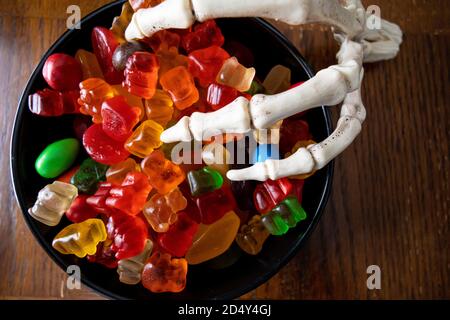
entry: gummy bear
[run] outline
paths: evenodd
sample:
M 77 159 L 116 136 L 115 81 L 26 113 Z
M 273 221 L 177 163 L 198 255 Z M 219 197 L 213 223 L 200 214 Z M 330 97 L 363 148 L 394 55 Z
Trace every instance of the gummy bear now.
M 239 63 L 236 57 L 231 57 L 225 61 L 217 75 L 216 79 L 217 83 L 229 86 L 241 92 L 245 92 L 249 90 L 256 73 L 256 70 L 253 68 L 247 68 Z
M 177 47 L 171 47 L 169 48 L 164 48 L 159 50 L 156 54 L 157 55 L 160 67 L 159 71 L 159 75 L 160 79 L 167 71 L 179 66 L 188 67 L 188 59 L 186 56 L 179 54 Z
M 152 120 L 146 120 L 140 124 L 140 125 L 132 134 L 128 139 L 125 144 L 125 148 L 131 153 L 139 157 L 144 158 L 152 153 L 154 149 L 159 148 L 162 144 L 160 136 L 164 129 L 161 125 L 156 122 Z
M 157 57 L 155 55 L 148 52 L 143 52 L 139 51 L 134 53 L 127 59 L 126 67 L 124 72 L 125 76 L 125 80 L 122 85 L 127 88 L 130 93 L 143 98 L 148 99 L 152 98 L 155 92 L 158 78 L 159 65 Z
M 152 252 L 153 248 L 153 244 L 151 240 L 147 238 L 144 248 L 142 252 L 136 256 L 125 259 L 120 260 L 118 263 L 117 273 L 119 274 L 119 278 L 120 282 L 131 285 L 138 284 L 141 280 L 141 275 L 145 264 Z
M 106 172 L 109 166 L 95 162 L 93 159 L 89 158 L 83 161 L 79 169 L 71 179 L 71 183 L 77 187 L 79 191 L 88 194 L 92 194 L 96 192 L 99 182 L 104 181 Z
M 178 186 L 185 179 L 185 175 L 179 166 L 166 159 L 162 151 L 156 150 L 142 161 L 141 166 L 142 170 L 148 177 L 151 185 L 161 194 L 166 194 Z
M 225 185 L 221 188 L 208 193 L 203 194 L 196 198 L 196 202 L 201 218 L 201 223 L 206 224 L 211 224 L 223 217 L 226 213 L 233 210 L 237 207 L 233 194 L 228 186 Z
M 142 274 L 142 285 L 149 290 L 156 293 L 161 292 L 180 292 L 185 288 L 186 284 L 187 269 L 188 269 L 187 261 L 183 258 L 178 259 L 176 258 L 172 258 L 168 253 L 164 254 L 156 251 L 149 259 L 145 265 Z
M 104 79 L 104 77 L 96 56 L 92 53 L 83 49 L 79 49 L 76 53 L 75 58 L 81 66 L 83 75 L 83 80 L 91 78 L 97 78 Z
M 102 129 L 107 135 L 115 140 L 123 142 L 130 136 L 134 127 L 139 121 L 141 110 L 137 107 L 132 107 L 128 105 L 124 97 L 120 96 L 117 96 L 104 101 L 101 108 L 102 122 Z
M 285 153 L 292 152 L 292 149 L 298 141 L 305 140 L 309 140 L 312 138 L 309 130 L 309 126 L 307 122 L 302 120 L 285 119 L 280 129 L 280 143 L 279 147 L 281 154 L 285 155 Z
M 221 84 L 213 83 L 208 86 L 207 97 L 206 101 L 210 105 L 213 110 L 218 110 L 232 102 L 237 98 L 239 94 L 237 90 L 231 87 Z
M 161 195 L 157 193 L 151 197 L 151 199 L 145 204 L 143 209 L 143 213 L 153 230 L 157 232 L 167 232 L 170 226 L 176 221 L 177 217 L 177 212 L 183 210 L 187 207 L 187 201 L 186 199 L 177 187 L 165 195 Z
M 148 40 L 144 40 L 152 49 L 156 53 L 161 50 L 174 49 L 178 52 L 178 48 L 180 43 L 180 35 L 174 32 L 167 30 L 161 30 L 152 35 Z
M 31 112 L 40 116 L 60 116 L 64 114 L 78 113 L 80 108 L 77 101 L 79 97 L 79 91 L 67 91 L 63 93 L 46 88 L 33 94 L 29 95 L 28 100 L 28 107 Z
M 270 70 L 268 74 L 264 80 L 263 85 L 266 90 L 266 93 L 270 95 L 276 94 L 288 90 L 291 84 L 291 70 L 288 68 L 281 65 L 276 65 Z
M 152 188 L 148 181 L 147 176 L 140 172 L 129 172 L 126 176 L 121 185 L 122 186 L 110 188 L 109 196 L 106 200 L 106 205 L 130 215 L 137 215 L 141 210 L 146 201 L 148 195 Z
M 112 187 L 112 184 L 108 182 L 104 182 L 99 184 L 97 191 L 94 195 L 91 196 L 86 199 L 86 203 L 96 210 L 97 212 L 109 215 L 114 211 L 111 208 L 106 205 L 106 200 L 109 196 L 110 191 Z
M 83 114 L 92 116 L 92 121 L 95 123 L 102 123 L 101 112 L 101 107 L 103 102 L 108 99 L 114 97 L 114 92 L 111 86 L 102 79 L 98 78 L 90 78 L 80 83 L 80 97 L 78 102 L 81 106 L 79 111 Z
M 231 181 L 231 189 L 233 193 L 237 203 L 238 209 L 245 211 L 254 211 L 255 207 L 253 201 L 253 196 L 256 186 L 256 182 L 253 180 L 247 180 L 243 181 Z
M 70 207 L 65 214 L 68 219 L 69 220 L 74 223 L 78 223 L 84 221 L 88 219 L 95 218 L 98 214 L 98 212 L 86 202 L 88 195 L 79 194 L 72 203 Z
M 184 49 L 188 52 L 191 52 L 195 50 L 201 49 L 215 45 L 221 47 L 224 43 L 224 38 L 220 29 L 214 20 L 208 20 L 195 26 L 193 31 L 183 36 L 181 44 Z
M 216 46 L 212 46 L 207 48 L 193 51 L 189 55 L 189 70 L 194 78 L 198 79 L 199 82 L 202 87 L 206 87 L 215 81 L 217 75 L 225 61 L 230 57 L 228 53 L 220 47 Z
M 254 203 L 256 208 L 259 213 L 264 214 L 271 210 L 291 193 L 292 189 L 292 185 L 287 178 L 283 178 L 276 180 L 267 180 L 263 183 L 256 186 L 253 197 Z
M 141 171 L 140 166 L 136 163 L 134 159 L 130 158 L 129 158 L 124 161 L 110 166 L 106 173 L 106 178 L 108 182 L 118 185 L 120 185 L 125 178 L 128 173 L 131 172 L 135 171 L 139 172 Z
M 87 152 L 92 159 L 100 163 L 110 165 L 124 161 L 129 155 L 128 151 L 124 149 L 123 143 L 113 139 L 106 134 L 103 130 L 101 124 L 94 124 L 86 130 L 83 136 L 83 144 Z
M 119 43 L 112 31 L 107 29 L 103 27 L 94 27 L 92 31 L 91 38 L 93 50 L 96 56 L 102 70 L 105 78 L 108 83 L 112 85 L 121 83 L 123 79 L 123 74 L 115 69 L 112 63 L 112 57 L 116 49 L 119 45 Z
M 145 100 L 145 108 L 147 119 L 155 121 L 163 127 L 166 127 L 168 123 L 172 118 L 174 110 L 173 106 L 173 102 L 171 98 L 167 93 L 162 90 L 157 89 L 153 97 L 149 100 Z
M 182 66 L 178 66 L 168 71 L 161 77 L 160 82 L 163 89 L 169 93 L 176 107 L 180 110 L 186 109 L 192 105 L 199 100 L 199 93 L 196 87 L 193 79 L 191 75 L 188 71 L 186 67 Z
M 198 196 L 205 193 L 221 188 L 223 184 L 223 178 L 221 174 L 217 171 L 209 167 L 205 167 L 201 169 L 194 171 L 189 171 L 187 175 L 187 180 L 189 184 L 192 196 Z
M 133 257 L 141 253 L 145 247 L 146 241 L 148 238 L 148 232 L 146 223 L 138 216 L 132 216 L 121 213 L 114 213 L 109 217 L 107 225 L 108 238 L 112 239 L 113 243 L 111 247 L 114 252 L 116 252 L 115 257 L 119 260 Z
M 167 232 L 158 234 L 158 243 L 159 247 L 165 251 L 173 256 L 179 257 L 183 257 L 192 245 L 193 238 L 198 229 L 198 224 L 194 221 L 185 213 L 181 211 L 177 215 L 177 219 L 175 223 L 170 226 Z
M 110 29 L 120 44 L 126 42 L 125 37 L 125 31 L 131 21 L 134 11 L 132 7 L 129 2 L 125 2 L 122 7 L 122 10 L 120 16 L 116 16 L 113 20 L 112 25 Z
M 234 211 L 230 211 L 223 216 L 222 218 L 210 225 L 200 225 L 198 230 L 194 237 L 194 239 L 191 247 L 186 254 L 186 259 L 189 264 L 193 265 L 201 263 L 214 258 L 225 252 L 231 245 L 236 237 L 240 224 L 240 220 Z
M 258 254 L 262 249 L 263 245 L 270 234 L 266 227 L 262 224 L 260 215 L 254 215 L 247 224 L 243 225 L 240 230 L 236 237 L 236 242 L 242 250 L 249 254 L 254 255 Z
M 52 243 L 53 248 L 63 254 L 73 254 L 81 258 L 85 257 L 87 255 L 92 255 L 96 253 L 98 243 L 106 240 L 107 236 L 105 226 L 102 220 L 93 218 L 86 220 L 80 223 L 71 224 L 60 231 L 55 237 Z
M 98 244 L 96 253 L 93 255 L 87 255 L 87 260 L 92 263 L 97 263 L 102 265 L 110 269 L 112 269 L 117 268 L 118 264 L 118 260 L 115 257 L 115 252 L 112 250 L 111 245 L 112 247 L 112 242 L 110 239 L 106 239 L 105 241 Z

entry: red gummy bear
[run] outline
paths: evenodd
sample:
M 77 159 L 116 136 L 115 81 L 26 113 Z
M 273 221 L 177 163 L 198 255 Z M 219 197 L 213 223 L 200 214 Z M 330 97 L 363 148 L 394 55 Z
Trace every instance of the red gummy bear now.
M 137 107 L 130 107 L 123 96 L 116 96 L 105 101 L 102 105 L 101 113 L 103 121 L 102 126 L 103 131 L 109 136 L 115 140 L 123 142 L 130 136 L 134 127 L 139 121 L 141 110 Z
M 176 257 L 183 257 L 192 245 L 193 238 L 198 229 L 199 224 L 194 221 L 184 212 L 179 212 L 177 215 L 177 219 L 175 223 L 171 225 L 167 232 L 158 234 L 158 243 L 161 248 L 166 252 Z
M 109 215 L 111 214 L 113 210 L 106 205 L 106 200 L 109 196 L 111 188 L 112 188 L 112 184 L 108 182 L 104 182 L 100 183 L 97 190 L 95 194 L 87 198 L 86 203 L 96 210 L 97 212 Z
M 79 113 L 79 105 L 77 101 L 79 97 L 79 90 L 67 91 L 63 93 L 49 89 L 45 89 L 28 96 L 28 105 L 31 112 L 40 116 L 60 116 L 64 114 Z
M 65 214 L 68 219 L 69 220 L 74 223 L 78 223 L 86 220 L 91 218 L 95 218 L 99 213 L 91 206 L 87 202 L 89 195 L 79 194 L 75 200 L 72 203 L 70 207 Z
M 117 268 L 118 264 L 118 260 L 115 257 L 115 253 L 112 249 L 111 247 L 112 243 L 111 242 L 108 238 L 107 240 L 98 244 L 96 253 L 93 255 L 89 255 L 87 256 L 87 260 L 92 263 L 97 263 L 111 269 Z
M 151 38 L 146 41 L 147 44 L 152 48 L 153 52 L 157 52 L 159 50 L 164 48 L 167 49 L 173 47 L 174 47 L 178 48 L 180 43 L 180 37 L 181 36 L 176 33 L 166 30 L 161 30 L 154 34 Z
M 104 132 L 102 128 L 102 124 L 94 124 L 86 130 L 83 136 L 83 144 L 87 152 L 92 159 L 100 163 L 110 165 L 123 161 L 129 156 L 129 152 L 124 148 L 124 143 L 113 139 Z
M 133 216 L 138 214 L 142 209 L 152 188 L 146 175 L 140 172 L 129 172 L 123 181 L 121 186 L 112 188 L 109 193 L 110 195 L 106 200 L 106 206 L 116 209 Z
M 198 79 L 199 82 L 202 87 L 206 87 L 211 83 L 215 82 L 216 77 L 222 66 L 225 60 L 226 60 L 230 57 L 228 53 L 220 47 L 216 46 L 212 46 L 207 48 L 194 51 L 189 54 L 189 70 L 193 77 Z
M 108 238 L 114 240 L 110 248 L 116 253 L 115 256 L 118 260 L 134 257 L 142 252 L 144 248 L 146 239 L 148 238 L 148 231 L 146 223 L 138 216 L 132 216 L 121 213 L 114 213 L 109 217 L 107 225 Z
M 183 36 L 181 44 L 184 49 L 189 53 L 195 50 L 202 49 L 213 45 L 221 47 L 224 43 L 224 38 L 220 29 L 216 24 L 215 20 L 210 20 L 203 23 L 199 24 L 195 26 L 193 31 Z
M 305 180 L 299 179 L 290 179 L 291 184 L 293 185 L 292 194 L 296 196 L 297 199 L 300 204 L 302 203 L 302 196 L 304 184 Z
M 204 194 L 196 198 L 196 202 L 201 218 L 201 223 L 209 225 L 215 222 L 224 216 L 228 212 L 235 209 L 237 206 L 235 199 L 229 187 L 225 185 L 221 188 Z
M 158 80 L 159 63 L 156 55 L 148 52 L 135 52 L 127 59 L 126 68 L 124 72 L 125 76 L 125 80 L 122 85 L 132 94 L 147 99 L 151 99 L 155 93 Z
M 258 212 L 262 214 L 266 214 L 271 210 L 279 203 L 283 200 L 291 193 L 292 189 L 292 185 L 287 178 L 283 178 L 276 180 L 267 180 L 263 183 L 256 186 L 253 196 L 255 206 Z
M 238 97 L 239 93 L 237 90 L 231 87 L 215 83 L 213 83 L 208 86 L 207 100 L 206 100 L 213 110 L 217 110 L 225 106 L 233 101 Z
M 106 28 L 102 27 L 95 27 L 92 31 L 91 38 L 93 50 L 95 54 L 103 72 L 105 79 L 108 83 L 112 85 L 121 83 L 123 79 L 123 74 L 115 69 L 112 62 L 112 57 L 115 51 L 119 44 L 112 31 Z
M 292 151 L 292 149 L 297 142 L 303 140 L 310 140 L 312 137 L 309 130 L 309 126 L 307 122 L 303 120 L 285 119 L 281 127 L 280 132 L 280 153 L 283 155 L 287 153 Z
M 44 64 L 43 71 L 43 76 L 46 81 L 51 88 L 58 91 L 62 91 L 77 90 L 83 76 L 81 67 L 77 60 L 71 56 L 66 54 L 58 53 L 50 55 Z

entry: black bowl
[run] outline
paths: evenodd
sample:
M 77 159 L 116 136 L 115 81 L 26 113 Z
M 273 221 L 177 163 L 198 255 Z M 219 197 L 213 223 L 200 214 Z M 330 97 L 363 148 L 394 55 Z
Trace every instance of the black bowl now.
M 44 56 L 33 73 L 24 91 L 18 107 L 13 131 L 11 147 L 11 160 L 12 176 L 16 195 L 28 226 L 44 249 L 63 270 L 67 270 L 67 265 L 78 264 L 81 269 L 83 283 L 108 297 L 120 299 L 226 299 L 235 298 L 257 287 L 270 278 L 295 255 L 315 227 L 326 204 L 330 192 L 333 170 L 332 164 L 319 171 L 312 177 L 306 180 L 303 198 L 303 205 L 308 214 L 308 218 L 292 230 L 282 237 L 269 237 L 260 255 L 254 256 L 242 255 L 233 265 L 224 269 L 213 269 L 208 263 L 189 268 L 186 290 L 180 293 L 153 294 L 140 285 L 129 286 L 119 282 L 116 270 L 109 270 L 97 264 L 89 263 L 84 259 L 79 259 L 71 255 L 61 255 L 51 247 L 53 236 L 70 222 L 64 217 L 59 227 L 50 228 L 32 219 L 26 210 L 34 204 L 38 191 L 51 181 L 41 178 L 34 169 L 34 162 L 40 151 L 47 145 L 55 140 L 74 136 L 72 128 L 72 116 L 52 118 L 40 117 L 32 114 L 27 108 L 27 97 L 36 91 L 45 88 L 46 84 L 41 74 L 44 62 L 49 55 L 59 52 L 63 52 L 74 55 L 77 49 L 82 48 L 90 50 L 90 32 L 94 26 L 110 26 L 113 17 L 119 14 L 121 9 L 121 2 L 115 2 L 105 6 L 92 13 L 82 20 L 81 30 L 70 30 L 60 37 Z M 266 75 L 270 68 L 277 64 L 283 64 L 292 70 L 293 83 L 312 78 L 313 72 L 294 46 L 278 31 L 268 23 L 260 19 L 224 19 L 218 21 L 227 41 L 232 40 L 245 44 L 254 54 L 254 65 L 260 78 Z M 325 138 L 331 133 L 332 128 L 329 111 L 324 107 L 309 111 L 306 116 L 316 142 Z

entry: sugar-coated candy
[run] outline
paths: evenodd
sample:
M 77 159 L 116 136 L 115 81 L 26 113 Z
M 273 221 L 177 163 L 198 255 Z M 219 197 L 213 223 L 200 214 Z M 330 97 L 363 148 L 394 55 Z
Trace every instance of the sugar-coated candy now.
M 231 161 L 231 157 L 230 153 L 227 149 L 223 144 L 214 142 L 207 144 L 203 147 L 201 156 L 204 163 L 213 169 L 221 173 L 223 177 L 226 177 L 226 173 L 229 168 L 229 164 Z
M 121 13 L 120 16 L 116 16 L 113 20 L 112 25 L 110 29 L 116 38 L 119 42 L 119 43 L 123 43 L 126 42 L 125 37 L 125 31 L 131 21 L 134 11 L 130 3 L 129 2 L 125 2 L 122 7 Z
M 104 79 L 103 73 L 100 66 L 96 56 L 91 52 L 87 51 L 83 49 L 79 49 L 75 54 L 75 58 L 79 63 L 81 67 L 83 76 L 83 80 L 91 78 L 99 78 Z
M 146 241 L 148 238 L 148 232 L 146 223 L 138 216 L 132 216 L 121 213 L 114 213 L 108 218 L 107 228 L 108 238 L 112 239 L 113 241 L 111 248 L 115 252 L 115 257 L 119 260 L 130 258 L 135 256 L 141 253 L 145 247 Z
M 173 106 L 173 102 L 170 96 L 165 91 L 157 89 L 154 95 L 151 99 L 145 101 L 145 108 L 147 119 L 155 121 L 163 127 L 166 127 L 168 123 L 172 118 L 174 110 Z
M 108 136 L 118 141 L 125 141 L 131 134 L 133 129 L 139 121 L 141 110 L 140 108 L 129 106 L 124 97 L 120 96 L 116 96 L 103 102 L 101 109 L 102 123 L 102 129 Z
M 239 63 L 236 57 L 231 57 L 224 62 L 220 70 L 217 75 L 216 79 L 217 83 L 223 84 L 236 89 L 241 92 L 245 92 L 249 90 L 256 73 L 256 70 L 253 68 L 247 68 Z
M 186 109 L 191 106 L 198 101 L 199 97 L 199 93 L 196 87 L 193 79 L 186 67 L 182 66 L 178 66 L 168 71 L 161 77 L 160 82 L 163 89 L 169 93 L 176 107 L 180 110 Z
M 260 215 L 254 215 L 247 224 L 243 225 L 240 230 L 236 237 L 236 242 L 242 250 L 249 254 L 254 255 L 258 254 L 262 249 L 263 245 L 268 237 L 269 237 L 270 233 L 262 223 Z
M 111 249 L 112 244 L 112 240 L 111 240 L 107 238 L 104 242 L 100 242 L 97 246 L 97 250 L 95 254 L 93 255 L 87 255 L 87 260 L 92 263 L 97 263 L 102 265 L 110 269 L 117 268 L 118 264 L 118 261 L 115 256 L 115 252 Z
M 169 228 L 177 219 L 177 212 L 184 210 L 187 206 L 187 201 L 179 189 L 180 188 L 175 188 L 165 195 L 162 195 L 158 193 L 154 194 L 148 202 L 144 206 L 142 211 L 148 222 L 155 232 L 167 232 Z
M 80 97 L 78 101 L 80 105 L 80 112 L 83 114 L 92 116 L 92 121 L 95 123 L 102 123 L 101 112 L 101 107 L 103 102 L 108 99 L 114 97 L 114 92 L 111 86 L 102 79 L 98 78 L 90 78 L 85 80 L 79 84 L 80 90 Z
M 299 149 L 301 148 L 305 148 L 310 145 L 315 144 L 316 142 L 312 140 L 300 140 L 302 141 L 298 141 L 292 148 L 291 152 L 288 152 L 284 155 L 287 157 L 294 153 Z M 317 170 L 313 170 L 312 172 L 304 174 L 302 174 L 291 176 L 288 178 L 294 179 L 298 179 L 303 180 L 313 175 L 316 171 Z
M 255 207 L 253 201 L 253 196 L 256 186 L 256 181 L 252 180 L 246 180 L 244 181 L 231 181 L 231 189 L 236 200 L 239 209 L 245 211 L 254 211 Z
M 217 75 L 225 61 L 230 57 L 228 53 L 220 47 L 216 46 L 212 46 L 207 48 L 193 51 L 188 55 L 189 61 L 189 70 L 194 78 L 198 79 L 199 83 L 202 87 L 206 87 L 215 81 Z
M 159 72 L 159 79 L 168 71 L 174 68 L 179 66 L 188 67 L 188 57 L 178 53 L 178 49 L 175 47 L 170 47 L 168 48 L 163 48 L 157 51 L 156 54 L 157 55 L 160 67 Z
M 185 288 L 186 284 L 187 271 L 188 267 L 187 261 L 183 258 L 171 258 L 170 254 L 165 253 L 155 252 L 149 259 L 145 265 L 142 274 L 142 285 L 150 291 L 155 293 L 162 292 L 180 292 Z
M 63 91 L 76 90 L 78 86 L 82 79 L 82 70 L 80 65 L 76 59 L 66 54 L 60 53 L 56 53 L 48 57 L 44 65 L 42 73 L 44 78 L 50 87 L 55 90 L 59 91 Z
M 46 186 L 39 191 L 37 199 L 33 207 L 28 210 L 28 212 L 33 218 L 46 225 L 51 226 L 56 226 L 60 221 L 65 212 L 69 209 L 73 201 L 78 196 L 77 188 L 70 184 L 56 181 Z
M 233 194 L 228 186 L 225 185 L 221 188 L 201 195 L 195 199 L 200 215 L 201 219 L 201 223 L 206 224 L 211 224 L 223 217 L 226 213 L 233 210 L 237 207 Z
M 262 216 L 261 221 L 262 223 L 271 234 L 277 236 L 285 234 L 289 229 L 295 227 L 299 221 L 305 220 L 307 216 L 305 211 L 299 203 L 296 197 L 291 195 L 285 199 L 267 214 Z
M 109 196 L 106 200 L 106 205 L 110 207 L 130 215 L 136 215 L 141 211 L 152 188 L 146 175 L 140 172 L 129 172 L 126 176 L 121 185 L 110 189 Z
M 266 93 L 271 95 L 279 93 L 288 90 L 291 84 L 291 70 L 284 66 L 280 65 L 276 65 L 270 70 L 268 74 L 264 80 L 263 85 L 266 90 Z
M 141 275 L 145 264 L 152 252 L 153 248 L 153 242 L 149 239 L 147 239 L 144 248 L 142 252 L 136 256 L 125 259 L 120 260 L 118 263 L 117 273 L 119 274 L 119 278 L 120 282 L 131 285 L 138 284 L 141 280 Z
M 309 126 L 307 122 L 303 120 L 299 119 L 298 120 L 294 119 L 285 119 L 280 129 L 280 150 L 281 154 L 285 155 L 286 153 L 291 152 L 293 148 L 298 141 L 302 141 L 311 140 L 312 138 L 309 128 Z
M 80 91 L 76 90 L 61 92 L 46 88 L 33 94 L 29 95 L 28 100 L 28 107 L 31 112 L 40 116 L 60 116 L 64 114 L 79 113 L 79 106 L 77 101 L 79 97 L 79 92 Z
M 166 159 L 162 151 L 156 150 L 147 157 L 141 162 L 141 167 L 143 172 L 148 176 L 150 183 L 159 193 L 164 195 L 168 193 L 179 185 L 185 179 L 185 175 L 180 167 L 169 160 Z
M 88 128 L 83 136 L 83 144 L 87 152 L 92 159 L 100 163 L 110 165 L 123 161 L 129 156 L 129 152 L 125 149 L 122 142 L 113 139 L 106 134 L 103 130 L 101 124 L 95 124 Z
M 85 257 L 87 255 L 92 255 L 96 253 L 98 243 L 105 241 L 107 237 L 106 230 L 104 223 L 101 219 L 89 219 L 82 222 L 69 225 L 60 231 L 55 237 L 52 243 L 53 248 L 63 254 L 73 254 L 81 258 Z
M 114 68 L 118 71 L 122 71 L 126 68 L 126 64 L 128 60 L 128 58 L 136 52 L 139 51 L 144 51 L 147 49 L 146 48 L 142 43 L 138 42 L 125 42 L 116 48 L 112 57 L 112 61 Z
M 106 205 L 106 199 L 109 197 L 110 191 L 113 186 L 111 183 L 107 182 L 103 182 L 98 185 L 98 188 L 95 194 L 91 196 L 86 199 L 86 203 L 91 206 L 95 210 L 100 213 L 110 215 L 110 214 L 115 212 L 115 211 Z
M 221 108 L 234 101 L 239 95 L 238 91 L 231 87 L 217 83 L 213 83 L 208 86 L 207 93 L 207 98 L 206 100 L 213 110 L 217 110 Z
M 108 83 L 112 85 L 121 83 L 123 79 L 123 74 L 115 69 L 112 63 L 112 57 L 116 49 L 119 45 L 119 43 L 112 31 L 103 27 L 94 27 L 91 35 L 91 39 L 93 50 L 95 54 L 103 72 L 105 78 Z
M 71 138 L 67 138 L 52 143 L 45 148 L 36 159 L 35 164 L 35 169 L 39 175 L 45 178 L 56 178 L 71 167 L 77 157 L 80 148 L 80 144 L 77 139 Z
M 193 265 L 201 263 L 214 258 L 225 252 L 231 245 L 236 237 L 240 224 L 240 220 L 234 211 L 230 211 L 223 216 L 222 218 L 210 225 L 200 225 L 198 230 L 194 237 L 192 245 L 186 254 L 186 259 L 189 264 Z
M 259 144 L 255 149 L 253 155 L 252 163 L 264 162 L 265 161 L 269 159 L 273 159 L 275 160 L 280 159 L 279 145 L 277 144 Z
M 129 2 L 134 11 L 138 11 L 139 9 L 143 9 L 155 6 L 159 4 L 165 0 L 129 0 Z
M 189 184 L 192 196 L 198 196 L 205 193 L 221 188 L 223 184 L 223 178 L 221 174 L 217 171 L 209 167 L 205 167 L 199 170 L 188 171 L 187 176 L 187 180 Z
M 73 223 L 78 223 L 84 221 L 88 219 L 95 218 L 98 214 L 98 212 L 86 202 L 86 201 L 89 196 L 83 194 L 79 194 L 72 203 L 69 209 L 65 213 L 66 217 Z
M 73 176 L 71 179 L 71 183 L 76 186 L 79 191 L 80 192 L 88 194 L 94 194 L 96 191 L 99 183 L 105 180 L 106 176 L 105 176 L 108 166 L 97 162 L 90 158 L 83 161 L 79 169 Z
M 198 229 L 198 224 L 193 220 L 185 213 L 181 211 L 177 215 L 177 219 L 175 223 L 170 226 L 168 231 L 164 233 L 159 233 L 157 238 L 159 247 L 164 251 L 175 257 L 183 257 L 189 249 L 191 247 L 194 236 Z
M 276 180 L 268 180 L 256 186 L 253 197 L 255 207 L 260 214 L 265 214 L 271 210 L 279 203 L 283 200 L 291 193 L 292 189 L 292 185 L 288 178 L 283 178 Z
M 152 120 L 146 120 L 139 125 L 128 139 L 125 144 L 125 148 L 131 153 L 139 157 L 144 158 L 152 153 L 154 149 L 159 148 L 162 144 L 160 136 L 164 129 L 161 125 L 156 122 Z
M 131 93 L 137 96 L 147 99 L 152 98 L 155 92 L 158 78 L 159 65 L 157 57 L 153 53 L 139 51 L 133 53 L 128 59 L 126 63 L 126 67 L 124 72 L 125 78 L 123 85 Z
M 208 20 L 208 21 L 198 24 L 194 27 L 193 31 L 186 34 L 182 37 L 181 45 L 187 52 L 191 52 L 195 50 L 201 49 L 215 45 L 221 47 L 224 43 L 224 38 L 220 29 L 214 20 Z
M 111 183 L 113 184 L 120 185 L 125 178 L 128 173 L 131 172 L 139 172 L 141 171 L 140 167 L 133 158 L 128 158 L 126 160 L 110 166 L 107 171 L 106 174 L 106 180 Z

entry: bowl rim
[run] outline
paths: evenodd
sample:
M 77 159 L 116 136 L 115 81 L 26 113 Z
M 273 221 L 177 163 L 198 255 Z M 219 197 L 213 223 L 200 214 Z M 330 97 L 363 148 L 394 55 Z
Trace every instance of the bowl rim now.
M 77 29 L 69 29 L 62 34 L 44 54 L 28 79 L 27 83 L 20 96 L 14 120 L 10 142 L 10 173 L 15 197 L 25 221 L 35 238 L 50 258 L 65 272 L 67 269 L 67 265 L 58 255 L 53 252 L 52 248 L 45 240 L 42 236 L 35 222 L 27 213 L 28 210 L 23 199 L 23 191 L 20 186 L 18 175 L 19 168 L 16 160 L 17 150 L 17 145 L 19 137 L 19 129 L 23 120 L 22 114 L 27 111 L 25 105 L 28 98 L 27 94 L 38 76 L 46 60 L 62 42 L 65 42 Z M 319 205 L 313 218 L 303 234 L 297 238 L 292 247 L 279 263 L 257 280 L 248 284 L 224 293 L 212 299 L 219 300 L 227 300 L 237 298 L 253 290 L 269 280 L 296 255 L 305 244 L 316 227 L 322 215 L 331 193 L 334 169 L 334 161 L 331 161 L 326 167 L 320 170 L 326 170 L 324 190 L 320 199 Z M 310 79 L 315 74 L 312 67 L 306 61 L 295 46 L 277 29 L 268 22 L 260 18 L 245 18 L 254 20 L 265 29 L 270 32 L 301 66 Z M 81 282 L 101 295 L 107 298 L 126 300 L 130 299 L 105 289 L 89 279 L 82 276 Z M 81 25 L 87 21 L 93 18 L 99 13 L 121 4 L 125 1 L 123 1 L 109 3 L 91 12 L 81 19 Z M 331 119 L 331 112 L 328 107 L 320 106 L 322 112 L 325 120 L 327 135 L 331 134 L 333 127 Z

